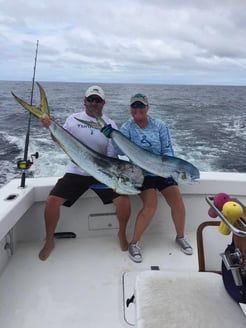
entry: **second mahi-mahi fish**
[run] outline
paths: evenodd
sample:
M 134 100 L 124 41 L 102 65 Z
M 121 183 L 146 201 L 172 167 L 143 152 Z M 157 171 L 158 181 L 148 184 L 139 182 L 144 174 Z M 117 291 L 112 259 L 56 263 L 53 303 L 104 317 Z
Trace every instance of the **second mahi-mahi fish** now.
M 197 167 L 189 162 L 177 157 L 165 155 L 156 155 L 140 147 L 132 142 L 118 130 L 112 129 L 110 136 L 115 143 L 128 158 L 134 163 L 143 169 L 151 173 L 165 178 L 171 176 L 179 183 L 186 183 L 190 184 L 197 181 L 200 177 L 200 173 Z M 98 123 L 86 121 L 76 119 L 91 126 L 95 128 L 101 129 L 107 125 L 105 121 L 95 112 L 91 112 L 96 119 Z

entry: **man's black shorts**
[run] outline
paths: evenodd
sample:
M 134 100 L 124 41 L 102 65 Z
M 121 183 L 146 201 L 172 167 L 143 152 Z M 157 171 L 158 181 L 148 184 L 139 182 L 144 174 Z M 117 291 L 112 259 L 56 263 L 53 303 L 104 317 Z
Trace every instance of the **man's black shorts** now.
M 112 203 L 113 199 L 114 199 L 120 195 L 115 192 L 109 188 L 104 188 L 100 189 L 99 187 L 104 185 L 97 180 L 91 176 L 84 176 L 70 173 L 66 173 L 63 177 L 59 179 L 53 189 L 51 190 L 50 195 L 52 195 L 66 199 L 63 205 L 69 207 L 73 205 L 79 197 L 85 193 L 88 189 L 92 189 L 100 198 L 104 204 L 108 204 Z

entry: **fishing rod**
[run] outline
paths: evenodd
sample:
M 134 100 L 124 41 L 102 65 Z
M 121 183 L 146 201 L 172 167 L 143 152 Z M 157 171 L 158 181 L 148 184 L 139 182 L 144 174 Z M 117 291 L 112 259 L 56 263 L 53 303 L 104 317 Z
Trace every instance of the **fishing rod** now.
M 35 157 L 36 159 L 40 156 L 39 155 L 37 151 L 36 153 L 31 155 L 31 159 L 32 160 L 28 159 L 28 152 L 30 135 L 31 119 L 31 113 L 29 113 L 28 123 L 25 141 L 24 153 L 24 157 L 23 160 L 19 160 L 17 164 L 17 167 L 22 170 L 21 183 L 20 187 L 25 189 L 26 171 L 26 170 L 30 168 L 33 163 Z M 38 48 L 39 41 L 37 39 L 36 48 L 33 76 L 32 80 L 31 97 L 31 104 L 32 106 L 33 98 L 34 86 L 37 62 Z

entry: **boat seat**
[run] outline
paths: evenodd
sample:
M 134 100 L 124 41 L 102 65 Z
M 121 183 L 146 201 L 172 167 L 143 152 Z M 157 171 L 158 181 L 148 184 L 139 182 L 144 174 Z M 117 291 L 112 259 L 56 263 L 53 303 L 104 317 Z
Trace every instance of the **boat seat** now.
M 220 327 L 227 328 L 235 327 L 240 328 L 245 328 L 246 324 L 246 317 L 240 307 L 227 293 L 224 287 L 222 279 L 219 274 L 210 272 L 184 272 L 144 271 L 137 276 L 135 289 L 136 305 L 136 328 L 189 328 L 193 327 L 206 328 L 216 328 Z
M 206 221 L 199 225 L 197 232 L 198 264 L 199 268 L 199 272 L 180 272 L 164 271 L 145 271 L 139 274 L 136 279 L 135 294 L 136 302 L 136 327 L 139 328 L 175 328 L 188 328 L 192 327 L 207 328 L 216 328 L 220 326 L 224 328 L 230 328 L 234 326 L 238 328 L 246 327 L 246 317 L 239 304 L 234 301 L 228 294 L 225 289 L 221 275 L 221 258 L 219 254 L 225 251 L 227 244 L 231 242 L 231 235 L 227 236 L 223 235 L 218 232 L 218 227 L 221 221 Z

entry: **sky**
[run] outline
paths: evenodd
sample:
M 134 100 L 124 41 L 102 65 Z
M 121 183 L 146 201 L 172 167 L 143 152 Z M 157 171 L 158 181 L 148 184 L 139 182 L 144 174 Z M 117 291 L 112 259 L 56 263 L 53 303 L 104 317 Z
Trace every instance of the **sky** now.
M 0 80 L 31 81 L 33 75 L 37 40 L 38 46 L 36 73 L 36 80 L 43 81 L 117 83 L 178 84 L 225 85 L 246 85 L 246 0 L 109 0 L 0 0 Z

